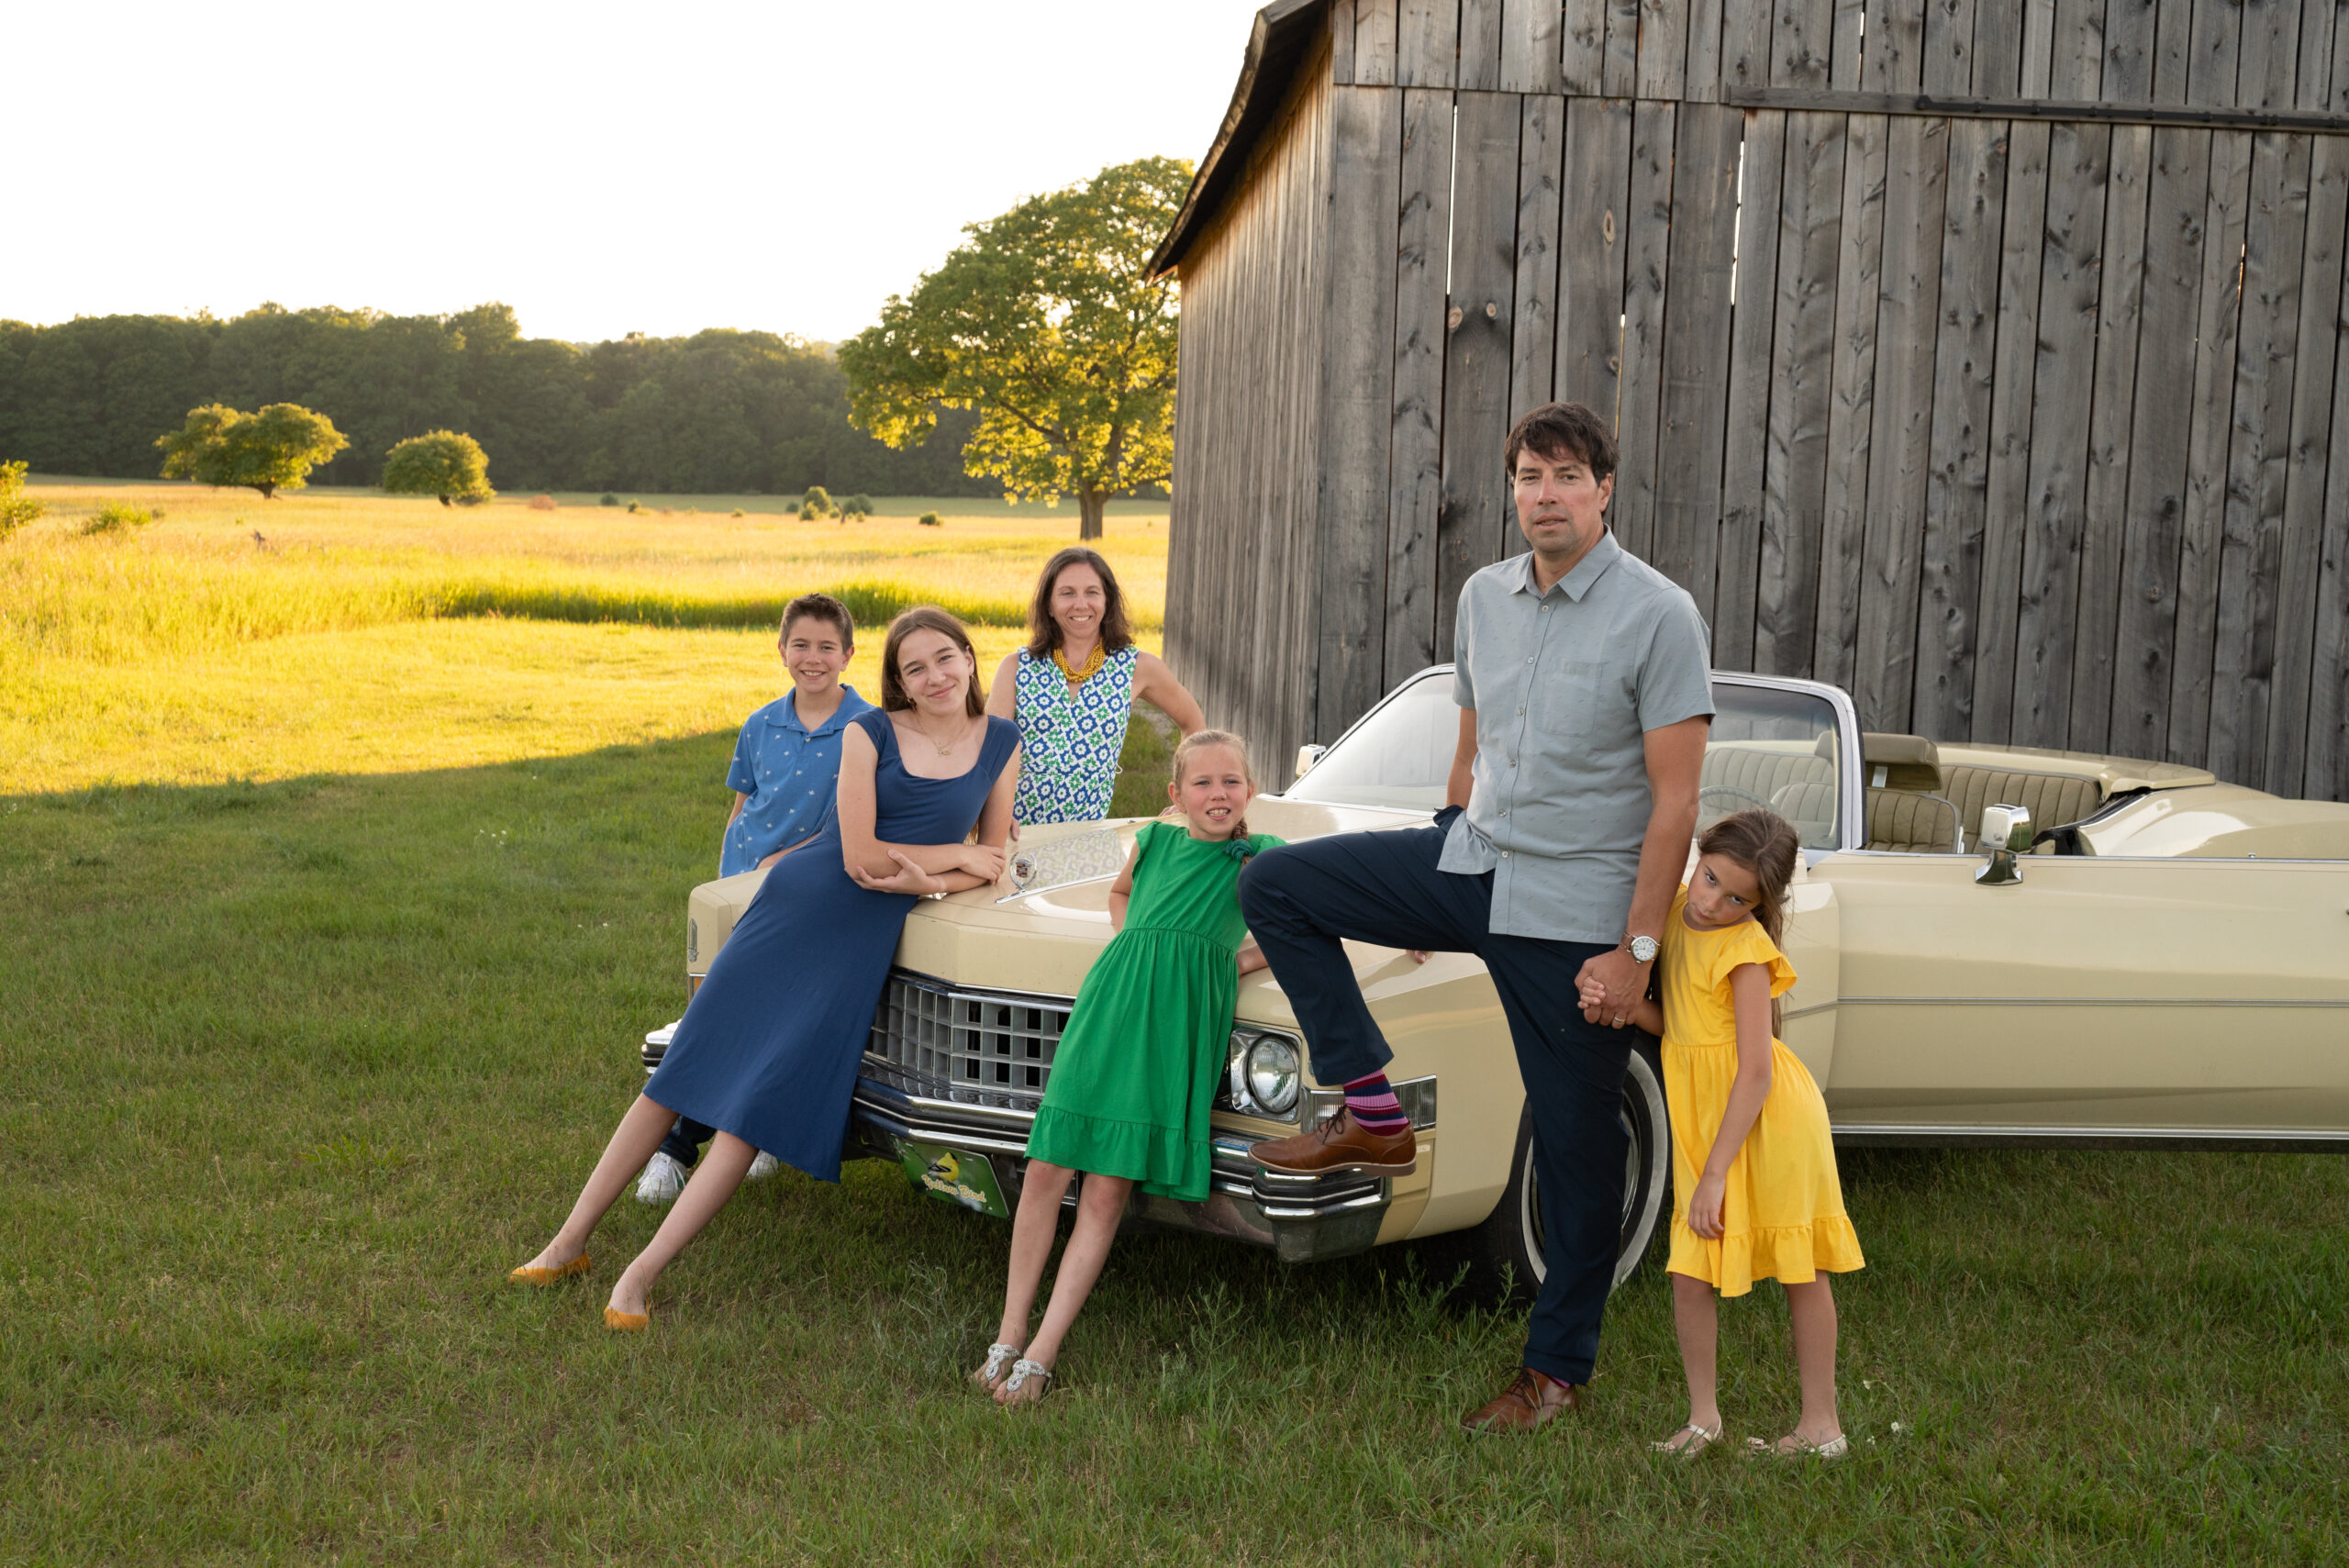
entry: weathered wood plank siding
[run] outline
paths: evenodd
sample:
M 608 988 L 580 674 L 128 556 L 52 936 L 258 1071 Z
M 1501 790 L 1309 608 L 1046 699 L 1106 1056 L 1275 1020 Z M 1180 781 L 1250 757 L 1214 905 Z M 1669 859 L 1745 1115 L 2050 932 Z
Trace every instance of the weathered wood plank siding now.
M 1842 683 L 1872 728 L 2176 760 L 2279 793 L 2349 798 L 2349 2 L 2309 0 L 1336 0 L 1321 12 L 1326 37 L 1224 209 L 1180 262 L 1186 312 L 1167 647 L 1216 719 L 1247 730 L 1278 780 L 1297 742 L 1333 738 L 1391 684 L 1451 653 L 1453 604 L 1467 574 L 1520 548 L 1498 455 L 1509 422 L 1549 395 L 1588 403 L 1614 425 L 1621 448 L 1613 517 L 1623 543 L 1687 586 L 1712 624 L 1717 663 Z
M 1326 557 L 1317 549 L 1329 295 L 1332 85 L 1326 47 L 1299 76 L 1275 129 L 1258 144 L 1239 192 L 1218 215 L 1216 228 L 1184 264 L 1179 350 L 1182 384 L 1176 421 L 1164 653 L 1211 717 L 1264 747 L 1257 761 L 1269 788 L 1287 780 L 1291 758 L 1277 751 L 1277 737 L 1304 734 L 1315 724 L 1313 657 L 1322 634 L 1316 593 Z M 1357 107 L 1370 90 L 1347 88 Z

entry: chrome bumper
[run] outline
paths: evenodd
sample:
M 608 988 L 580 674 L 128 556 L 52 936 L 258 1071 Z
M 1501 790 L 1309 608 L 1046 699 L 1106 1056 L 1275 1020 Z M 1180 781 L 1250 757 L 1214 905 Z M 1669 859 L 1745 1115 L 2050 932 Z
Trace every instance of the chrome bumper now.
M 1292 1177 L 1267 1171 L 1247 1157 L 1257 1137 L 1220 1131 L 1214 1138 L 1210 1196 L 1199 1203 L 1134 1194 L 1129 1219 L 1268 1247 L 1282 1262 L 1301 1262 L 1355 1254 L 1374 1246 L 1391 1199 L 1391 1181 L 1351 1172 L 1319 1177 Z M 1025 1167 L 1024 1150 L 1033 1113 L 1020 1109 L 931 1098 L 861 1074 L 852 1105 L 852 1132 L 866 1154 L 895 1160 L 900 1138 L 996 1157 L 1006 1196 L 1015 1199 Z

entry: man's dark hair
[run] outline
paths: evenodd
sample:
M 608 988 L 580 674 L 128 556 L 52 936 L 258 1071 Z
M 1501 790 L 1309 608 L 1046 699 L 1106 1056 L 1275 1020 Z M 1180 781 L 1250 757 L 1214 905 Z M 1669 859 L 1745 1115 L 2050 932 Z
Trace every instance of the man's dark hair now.
M 843 649 L 852 651 L 854 646 L 854 625 L 850 611 L 842 601 L 829 594 L 812 593 L 795 597 L 786 606 L 781 623 L 780 635 L 787 639 L 792 624 L 802 617 L 813 617 L 831 622 L 839 629 Z
M 1581 403 L 1553 402 L 1540 406 L 1522 417 L 1509 432 L 1505 450 L 1505 472 L 1513 476 L 1520 455 L 1529 449 L 1547 458 L 1571 457 L 1586 466 L 1594 481 L 1604 481 L 1615 473 L 1619 451 L 1610 429 L 1595 411 Z

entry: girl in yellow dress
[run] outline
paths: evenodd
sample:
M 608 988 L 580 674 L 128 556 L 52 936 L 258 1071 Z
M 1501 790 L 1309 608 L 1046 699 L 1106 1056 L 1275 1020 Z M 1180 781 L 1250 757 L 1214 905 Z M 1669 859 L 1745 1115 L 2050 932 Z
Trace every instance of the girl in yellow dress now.
M 1835 1458 L 1849 1451 L 1837 1414 L 1834 1376 L 1838 1318 L 1826 1273 L 1857 1270 L 1865 1263 L 1842 1199 L 1824 1101 L 1803 1063 L 1775 1038 L 1778 998 L 1798 978 L 1780 950 L 1787 893 L 1801 850 L 1798 836 L 1782 817 L 1758 808 L 1723 818 L 1701 837 L 1697 864 L 1666 920 L 1661 956 L 1661 1005 L 1644 1000 L 1631 1017 L 1663 1040 L 1663 1063 L 1673 1138 L 1675 1205 L 1668 1266 L 1690 1407 L 1688 1421 L 1656 1449 L 1691 1458 L 1719 1439 L 1716 1291 L 1730 1297 L 1748 1293 L 1756 1279 L 1777 1278 L 1788 1298 L 1802 1396 L 1800 1422 L 1773 1445 L 1750 1438 L 1753 1451 Z

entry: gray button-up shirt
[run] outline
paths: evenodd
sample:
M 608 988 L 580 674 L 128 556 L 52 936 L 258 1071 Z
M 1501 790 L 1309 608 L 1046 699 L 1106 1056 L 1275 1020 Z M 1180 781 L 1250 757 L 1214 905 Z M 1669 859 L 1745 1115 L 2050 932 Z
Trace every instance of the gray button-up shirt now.
M 1623 550 L 1610 531 L 1547 594 L 1537 592 L 1530 552 L 1479 570 L 1462 588 L 1455 633 L 1455 701 L 1476 715 L 1477 751 L 1471 803 L 1451 828 L 1439 866 L 1447 873 L 1495 873 L 1488 928 L 1493 933 L 1614 945 L 1624 934 L 1653 801 L 1644 762 L 1643 733 L 1714 711 L 1709 684 L 1709 632 L 1688 593 Z

